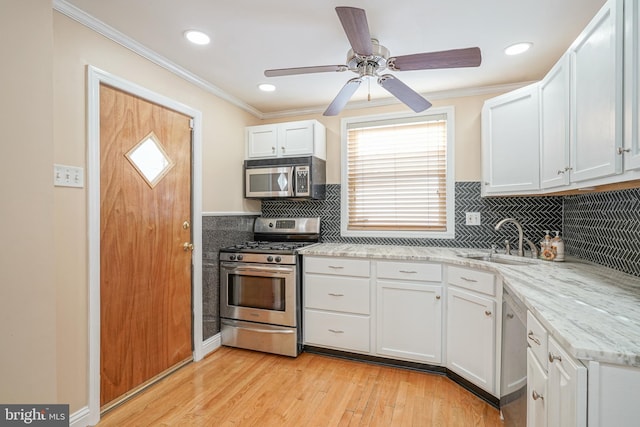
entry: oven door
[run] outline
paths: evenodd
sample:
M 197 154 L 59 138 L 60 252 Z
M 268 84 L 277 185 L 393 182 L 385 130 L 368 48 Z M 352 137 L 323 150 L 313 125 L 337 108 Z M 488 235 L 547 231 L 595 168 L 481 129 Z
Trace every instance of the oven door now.
M 291 197 L 294 195 L 293 184 L 293 167 L 288 166 L 282 167 L 269 167 L 245 168 L 245 198 L 264 198 Z
M 278 265 L 220 262 L 220 314 L 222 318 L 296 327 L 296 265 Z

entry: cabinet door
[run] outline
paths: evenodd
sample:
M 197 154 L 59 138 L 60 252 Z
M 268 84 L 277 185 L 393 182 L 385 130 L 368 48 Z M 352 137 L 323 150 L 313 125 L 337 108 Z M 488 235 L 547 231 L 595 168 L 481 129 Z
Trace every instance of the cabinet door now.
M 568 426 L 583 427 L 587 425 L 587 375 L 586 368 L 581 364 L 573 360 L 553 339 L 549 338 L 548 345 L 549 359 L 547 393 L 548 397 L 547 406 L 548 426 Z
M 571 141 L 571 182 L 577 182 L 622 173 L 622 158 L 617 149 L 622 147 L 622 38 L 623 34 L 622 9 L 622 2 L 609 0 L 570 48 L 572 81 L 571 100 L 571 124 L 572 128 Z
M 314 147 L 314 125 L 313 121 L 300 121 L 302 122 L 281 123 L 279 130 L 279 156 L 308 156 L 313 155 Z
M 624 6 L 625 12 L 625 39 L 624 43 L 625 49 L 624 59 L 625 63 L 625 75 L 624 90 L 625 94 L 624 143 L 624 170 L 640 169 L 640 110 L 639 106 L 640 98 L 640 9 L 637 0 L 625 0 Z
M 545 77 L 540 84 L 540 114 L 541 184 L 541 188 L 551 188 L 569 184 L 570 158 L 569 148 L 570 140 L 569 128 L 570 98 L 569 91 L 570 87 L 569 56 L 565 55 L 552 69 Z
M 382 355 L 392 356 L 400 358 L 439 364 L 441 362 L 442 294 L 442 286 L 436 285 L 388 281 L 377 281 L 377 352 Z
M 483 193 L 490 194 L 513 193 L 539 189 L 539 98 L 537 85 L 531 85 L 486 101 L 483 107 L 482 116 L 482 153 Z
M 257 158 L 275 157 L 277 154 L 277 125 L 262 125 L 260 126 L 254 126 L 246 128 L 246 154 L 248 159 Z
M 495 393 L 495 329 L 496 325 L 495 304 L 493 300 L 465 291 L 450 287 L 447 296 L 447 315 L 446 338 L 447 346 L 446 355 L 448 368 L 490 393 Z
M 545 371 L 538 362 L 535 355 L 528 348 L 527 353 L 527 427 L 543 427 L 547 426 L 547 407 L 546 401 L 548 400 L 547 391 L 547 376 Z

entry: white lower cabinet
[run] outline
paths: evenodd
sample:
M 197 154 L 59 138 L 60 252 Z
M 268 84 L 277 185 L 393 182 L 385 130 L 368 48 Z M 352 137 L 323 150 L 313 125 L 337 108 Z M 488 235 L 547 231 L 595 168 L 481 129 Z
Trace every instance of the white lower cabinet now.
M 459 375 L 490 393 L 495 395 L 496 391 L 495 381 L 496 357 L 496 314 L 495 310 L 496 304 L 494 300 L 465 290 L 449 287 L 447 295 L 447 333 L 446 337 L 447 347 L 446 351 L 447 367 Z
M 442 318 L 442 286 L 423 283 L 412 283 L 377 280 L 377 353 L 381 355 L 437 364 L 441 364 Z
M 370 260 L 324 257 L 304 257 L 304 319 L 303 324 L 305 344 L 323 347 L 329 347 L 347 351 L 370 353 L 371 304 L 370 299 Z
M 527 351 L 527 427 L 545 427 L 548 425 L 547 420 L 547 406 L 548 402 L 547 387 L 547 376 L 546 371 L 541 365 L 530 347 Z
M 587 369 L 582 363 L 572 358 L 548 333 L 542 324 L 532 313 L 527 312 L 527 338 L 530 346 L 527 351 L 527 426 L 572 427 L 587 427 Z
M 587 368 L 579 362 L 572 359 L 567 353 L 551 336 L 548 343 L 548 377 L 547 392 L 548 396 L 547 413 L 549 426 L 587 426 Z

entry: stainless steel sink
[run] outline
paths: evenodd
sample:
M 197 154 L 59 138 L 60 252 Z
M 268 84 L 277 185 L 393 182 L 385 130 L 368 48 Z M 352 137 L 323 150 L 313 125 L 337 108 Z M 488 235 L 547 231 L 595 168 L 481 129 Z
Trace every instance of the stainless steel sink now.
M 508 265 L 528 265 L 535 264 L 537 260 L 531 259 L 499 254 L 492 254 L 484 253 L 480 254 L 476 253 L 475 254 L 462 254 L 458 255 L 459 257 L 476 260 Z

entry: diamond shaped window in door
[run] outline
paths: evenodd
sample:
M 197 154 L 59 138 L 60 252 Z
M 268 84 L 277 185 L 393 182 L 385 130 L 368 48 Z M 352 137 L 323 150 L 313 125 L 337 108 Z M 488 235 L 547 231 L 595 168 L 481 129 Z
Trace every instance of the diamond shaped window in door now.
M 152 131 L 127 153 L 126 157 L 147 183 L 152 188 L 165 176 L 174 165 L 174 163 L 167 155 L 155 134 Z

